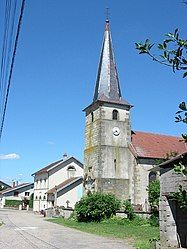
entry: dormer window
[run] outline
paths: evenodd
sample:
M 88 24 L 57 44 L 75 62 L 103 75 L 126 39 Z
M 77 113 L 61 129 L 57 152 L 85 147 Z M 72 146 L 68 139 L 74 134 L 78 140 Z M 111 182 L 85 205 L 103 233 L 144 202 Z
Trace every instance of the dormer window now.
M 74 166 L 69 166 L 67 169 L 67 177 L 70 178 L 75 176 L 75 174 L 76 170 Z
M 118 120 L 119 116 L 118 118 L 119 114 L 117 110 L 113 110 L 112 117 L 113 120 Z

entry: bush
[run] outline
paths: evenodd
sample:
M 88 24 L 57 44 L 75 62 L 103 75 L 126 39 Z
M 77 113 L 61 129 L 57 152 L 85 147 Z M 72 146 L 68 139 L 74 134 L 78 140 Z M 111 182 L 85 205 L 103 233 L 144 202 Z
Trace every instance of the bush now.
M 148 199 L 152 210 L 153 209 L 156 207 L 158 208 L 159 203 L 160 189 L 160 182 L 157 180 L 150 182 L 149 185 L 146 190 L 148 191 Z
M 7 200 L 6 198 L 5 202 L 5 206 L 8 207 L 20 207 L 18 206 L 23 203 L 22 202 L 21 200 Z
M 103 219 L 110 218 L 111 216 L 116 214 L 116 211 L 120 209 L 120 201 L 112 194 L 106 194 L 100 193 L 96 192 L 98 193 L 91 193 L 88 195 L 83 197 L 80 201 L 76 203 L 75 208 L 76 216 L 78 221 L 81 222 L 90 222 L 92 221 L 99 222 Z
M 33 208 L 33 199 L 30 199 L 29 202 L 29 208 Z
M 127 218 L 131 220 L 135 218 L 134 209 L 130 201 L 126 200 L 125 200 L 122 205 L 123 205 L 124 210 L 127 212 Z
M 159 211 L 155 209 L 156 210 L 152 210 L 152 213 L 149 219 L 149 222 L 151 226 L 157 226 L 155 227 L 159 226 Z

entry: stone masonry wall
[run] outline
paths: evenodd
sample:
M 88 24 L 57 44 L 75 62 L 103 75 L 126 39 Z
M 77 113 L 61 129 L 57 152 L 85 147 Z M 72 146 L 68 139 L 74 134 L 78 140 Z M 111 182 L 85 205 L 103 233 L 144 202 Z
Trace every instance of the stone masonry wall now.
M 165 249 L 166 248 L 178 248 L 182 242 L 183 249 L 187 247 L 187 214 L 186 210 L 180 209 L 176 202 L 168 198 L 169 194 L 173 193 L 178 191 L 180 185 L 182 185 L 183 189 L 187 190 L 187 177 L 180 174 L 176 174 L 172 168 L 162 168 L 161 171 L 161 181 L 160 179 L 161 187 L 161 192 L 159 212 L 160 220 L 160 232 L 161 248 Z

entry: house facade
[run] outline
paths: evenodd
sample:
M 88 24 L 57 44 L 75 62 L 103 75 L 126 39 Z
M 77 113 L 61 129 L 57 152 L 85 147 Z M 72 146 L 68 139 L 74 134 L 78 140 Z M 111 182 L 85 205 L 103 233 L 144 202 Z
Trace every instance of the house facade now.
M 16 186 L 8 188 L 4 190 L 0 191 L 0 208 L 2 208 L 6 206 L 6 200 L 9 201 L 20 201 L 20 202 L 24 200 L 24 199 L 31 200 L 29 199 L 33 197 L 32 196 L 34 191 L 34 184 L 32 183 L 23 183 Z
M 82 184 L 83 168 L 83 164 L 79 161 L 73 157 L 68 157 L 64 154 L 63 159 L 52 163 L 41 169 L 33 174 L 34 178 L 34 194 L 33 211 L 39 211 L 44 210 L 48 208 L 59 206 L 70 207 L 74 207 L 75 203 L 82 197 Z
M 84 109 L 85 113 L 85 137 L 84 160 L 84 193 L 98 191 L 108 193 L 113 193 L 122 200 L 126 199 L 130 199 L 132 203 L 142 205 L 142 209 L 146 209 L 148 198 L 148 194 L 146 190 L 150 179 L 154 174 L 149 172 L 153 167 L 164 160 L 170 155 L 174 153 L 179 154 L 185 152 L 187 148 L 185 143 L 181 142 L 179 137 L 149 133 L 147 132 L 132 131 L 130 113 L 133 106 L 122 97 L 116 64 L 115 62 L 111 36 L 109 19 L 107 19 L 105 24 L 104 37 L 100 57 L 98 70 L 96 80 L 94 95 L 92 102 Z

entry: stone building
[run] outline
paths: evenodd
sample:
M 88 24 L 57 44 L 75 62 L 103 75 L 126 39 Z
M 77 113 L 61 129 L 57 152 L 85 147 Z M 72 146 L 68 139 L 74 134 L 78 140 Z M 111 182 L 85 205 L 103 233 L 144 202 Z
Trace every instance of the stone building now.
M 105 26 L 104 35 L 97 76 L 94 95 L 92 103 L 84 109 L 86 115 L 85 136 L 84 163 L 84 186 L 85 192 L 94 191 L 111 192 L 115 194 L 121 199 L 129 199 L 136 204 L 140 204 L 145 207 L 147 200 L 147 195 L 146 188 L 148 184 L 150 175 L 150 170 L 154 165 L 158 164 L 158 160 L 163 160 L 167 154 L 172 152 L 181 153 L 187 150 L 184 143 L 179 142 L 179 138 L 171 136 L 154 134 L 150 133 L 132 131 L 130 116 L 130 112 L 132 105 L 125 100 L 122 96 L 117 70 L 114 58 L 109 20 L 106 20 Z
M 160 240 L 161 248 L 164 249 L 171 248 L 169 249 L 176 248 L 187 248 L 187 209 L 181 208 L 179 203 L 171 198 L 173 193 L 179 192 L 179 186 L 182 186 L 182 189 L 187 192 L 187 176 L 182 174 L 177 174 L 174 170 L 174 166 L 181 163 L 187 168 L 187 152 L 179 155 L 159 165 L 154 169 L 160 171 L 160 186 L 161 190 L 160 197 L 159 214 L 160 220 L 159 218 L 160 226 Z

